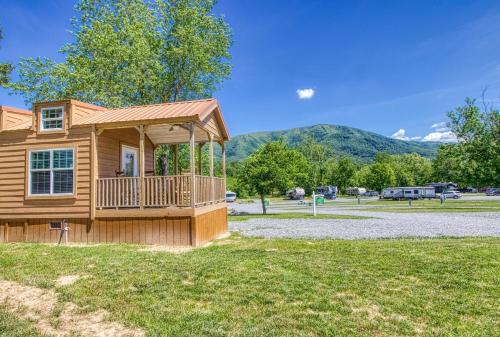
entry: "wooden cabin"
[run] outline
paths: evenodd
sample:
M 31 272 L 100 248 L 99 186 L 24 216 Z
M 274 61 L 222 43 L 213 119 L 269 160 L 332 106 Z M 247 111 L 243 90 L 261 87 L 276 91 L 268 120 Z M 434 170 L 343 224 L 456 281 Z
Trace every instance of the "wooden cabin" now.
M 225 200 L 225 156 L 224 143 L 229 137 L 218 102 L 214 99 L 201 100 L 130 107 L 118 109 L 109 109 L 75 100 L 35 103 L 32 111 L 0 106 L 0 242 L 35 242 L 128 243 L 182 246 L 200 246 L 227 231 L 227 206 Z M 172 175 L 155 175 L 155 147 L 169 143 L 173 148 Z M 179 172 L 179 144 L 189 144 L 189 171 Z M 220 143 L 222 150 L 222 177 L 214 176 L 214 142 Z M 209 147 L 209 175 L 202 176 L 201 150 L 204 145 Z M 198 163 L 194 154 L 199 150 Z

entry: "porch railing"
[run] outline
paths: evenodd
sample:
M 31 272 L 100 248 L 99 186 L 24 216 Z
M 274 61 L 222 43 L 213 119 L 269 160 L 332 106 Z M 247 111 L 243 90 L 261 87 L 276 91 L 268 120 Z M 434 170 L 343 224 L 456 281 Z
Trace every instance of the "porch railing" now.
M 178 175 L 176 176 L 154 176 L 141 178 L 137 177 L 101 178 L 97 179 L 96 198 L 96 207 L 100 209 L 111 208 L 132 208 L 145 207 L 152 208 L 169 207 L 173 206 L 178 207 L 189 207 L 191 204 L 191 186 L 192 180 L 190 175 Z M 195 176 L 195 195 L 194 202 L 195 206 L 207 205 L 221 202 L 225 200 L 225 186 L 223 178 L 202 176 Z
M 144 195 L 145 199 L 144 206 L 147 207 L 190 206 L 191 190 L 191 176 L 182 175 L 178 176 L 160 176 L 144 177 Z
M 97 179 L 97 187 L 96 206 L 99 208 L 131 208 L 140 206 L 140 177 L 120 177 L 118 178 L 103 178 Z

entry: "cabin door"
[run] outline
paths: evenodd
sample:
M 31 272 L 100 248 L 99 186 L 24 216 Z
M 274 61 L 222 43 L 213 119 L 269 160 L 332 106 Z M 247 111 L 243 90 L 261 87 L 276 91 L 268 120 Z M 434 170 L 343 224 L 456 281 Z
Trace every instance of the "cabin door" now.
M 130 177 L 134 177 L 138 176 L 138 149 L 133 147 L 123 145 L 122 148 L 121 159 L 122 157 L 121 164 L 121 169 L 125 176 Z

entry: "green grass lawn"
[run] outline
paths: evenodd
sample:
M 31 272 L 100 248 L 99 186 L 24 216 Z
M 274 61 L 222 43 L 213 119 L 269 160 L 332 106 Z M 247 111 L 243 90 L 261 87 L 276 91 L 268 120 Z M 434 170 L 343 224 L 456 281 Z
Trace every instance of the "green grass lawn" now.
M 0 337 L 42 337 L 42 335 L 35 330 L 30 324 L 30 322 L 24 320 L 20 320 L 10 313 L 4 308 L 0 305 Z
M 404 208 L 402 207 L 391 207 L 369 208 L 362 208 L 359 210 L 364 211 L 391 212 L 396 213 L 417 213 L 422 212 L 429 213 L 427 212 L 445 213 L 462 212 L 466 213 L 473 212 L 500 212 L 500 208 L 492 207 L 483 208 L 465 207 L 415 207 L 413 206 Z
M 58 276 L 74 274 L 84 276 L 74 284 L 57 289 L 61 301 L 71 301 L 91 312 L 102 308 L 111 312 L 113 319 L 142 328 L 151 336 L 498 336 L 500 284 L 500 238 L 374 240 L 358 241 L 330 240 L 270 240 L 233 236 L 210 246 L 179 255 L 141 251 L 138 245 L 103 245 L 87 247 L 61 247 L 39 244 L 0 244 L 0 278 L 52 289 Z M 13 318 L 2 312 L 0 306 L 0 336 L 34 336 L 22 321 L 21 328 L 12 322 Z
M 375 206 L 375 207 L 366 208 L 363 210 L 371 210 L 391 212 L 460 212 L 496 212 L 500 211 L 500 200 L 460 200 L 448 199 L 442 205 L 439 200 L 419 200 L 413 201 L 410 207 L 408 201 L 376 200 L 362 202 L 361 207 L 364 205 Z
M 313 220 L 326 219 L 367 219 L 371 217 L 351 215 L 325 214 L 318 214 L 314 217 L 312 213 L 278 213 L 276 214 L 269 214 L 265 215 L 261 214 L 254 214 L 233 216 L 229 215 L 228 217 L 229 221 L 233 222 L 238 221 L 246 221 L 252 219 L 258 218 L 273 219 L 309 219 Z

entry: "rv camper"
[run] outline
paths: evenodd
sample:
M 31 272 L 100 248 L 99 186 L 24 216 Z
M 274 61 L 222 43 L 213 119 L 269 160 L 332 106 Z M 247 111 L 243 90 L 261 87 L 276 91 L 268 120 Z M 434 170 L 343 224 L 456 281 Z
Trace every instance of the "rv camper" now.
M 337 190 L 337 186 L 321 186 L 316 188 L 316 194 L 318 194 L 322 195 L 327 199 L 332 200 L 336 198 Z
M 303 200 L 305 195 L 305 190 L 302 188 L 297 187 L 289 190 L 286 192 L 286 196 L 291 200 Z
M 387 188 L 382 191 L 382 198 L 385 199 L 399 200 L 406 199 L 431 199 L 436 197 L 436 195 L 434 187 L 395 187 L 393 188 Z
M 355 187 L 351 187 L 346 189 L 346 194 L 349 195 L 353 195 L 357 196 L 362 195 L 366 193 L 366 189 L 364 188 Z
M 430 183 L 426 184 L 426 187 L 434 187 L 435 189 L 435 193 L 441 193 L 445 191 L 452 190 L 454 190 L 458 188 L 458 185 L 452 182 L 442 182 L 438 183 Z

